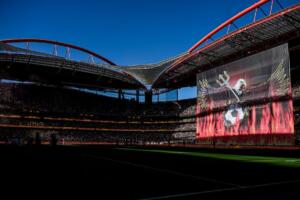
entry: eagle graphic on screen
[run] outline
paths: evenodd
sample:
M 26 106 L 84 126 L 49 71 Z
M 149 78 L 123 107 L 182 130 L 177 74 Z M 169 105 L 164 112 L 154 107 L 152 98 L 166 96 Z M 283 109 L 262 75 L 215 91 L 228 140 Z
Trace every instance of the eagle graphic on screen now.
M 248 116 L 248 108 L 243 107 L 241 103 L 245 102 L 250 94 L 260 90 L 268 92 L 268 97 L 281 96 L 286 95 L 289 90 L 289 79 L 285 71 L 284 64 L 284 60 L 280 60 L 282 61 L 276 66 L 274 71 L 271 74 L 269 78 L 265 81 L 254 84 L 249 85 L 246 80 L 242 78 L 238 78 L 233 84 L 230 84 L 230 76 L 227 71 L 223 71 L 223 73 L 218 75 L 215 81 L 219 87 L 211 87 L 206 77 L 199 81 L 198 100 L 201 111 L 207 111 L 212 108 L 208 106 L 211 104 L 209 103 L 214 102 L 214 97 L 220 98 L 220 95 L 224 94 L 225 91 L 235 98 L 226 99 L 223 106 L 224 106 L 223 117 L 224 115 L 224 125 L 227 127 L 234 125 L 239 121 L 241 123 L 246 116 Z M 213 94 L 219 94 L 217 95 L 211 95 Z

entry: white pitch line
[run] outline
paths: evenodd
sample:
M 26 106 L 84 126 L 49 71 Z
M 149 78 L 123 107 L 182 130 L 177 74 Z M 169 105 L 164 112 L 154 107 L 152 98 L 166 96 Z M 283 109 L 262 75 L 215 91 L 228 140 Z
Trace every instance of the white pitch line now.
M 157 168 L 146 165 L 138 164 L 130 162 L 117 160 L 105 157 L 92 155 L 86 154 L 80 154 L 83 156 L 90 157 L 96 159 L 100 159 L 125 165 L 127 165 L 151 170 L 156 171 L 172 174 L 174 175 L 186 177 L 200 180 L 210 182 L 221 184 L 223 185 L 234 186 L 234 188 L 244 188 L 244 186 L 228 182 L 221 181 L 214 179 L 207 178 L 183 173 L 170 170 Z
M 141 200 L 153 200 L 168 199 L 172 198 L 185 197 L 197 195 L 213 193 L 228 191 L 235 191 L 245 189 L 252 189 L 256 188 L 272 186 L 285 184 L 294 183 L 300 183 L 300 180 L 293 180 L 289 181 L 273 182 L 270 183 L 254 185 L 247 186 L 241 187 L 237 187 L 221 189 L 211 190 L 204 191 L 198 192 L 185 193 L 170 195 L 154 197 L 138 199 Z
M 197 192 L 185 193 L 170 195 L 155 197 L 146 198 L 138 199 L 139 200 L 156 200 L 165 199 L 181 197 L 194 196 L 194 195 L 205 194 L 218 192 L 229 191 L 237 189 L 241 189 L 239 188 L 234 187 L 232 188 L 218 189 L 205 191 Z

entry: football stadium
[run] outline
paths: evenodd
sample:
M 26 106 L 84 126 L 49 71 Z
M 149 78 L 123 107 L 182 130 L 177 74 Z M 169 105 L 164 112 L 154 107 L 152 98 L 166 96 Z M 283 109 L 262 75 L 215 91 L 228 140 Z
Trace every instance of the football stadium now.
M 223 22 L 205 35 L 185 52 L 154 64 L 143 64 L 132 66 L 121 65 L 89 49 L 62 41 L 40 38 L 0 38 L 0 159 L 6 191 L 26 188 L 26 196 L 39 191 L 57 198 L 61 195 L 89 198 L 95 195 L 101 199 L 218 199 L 222 198 L 241 199 L 299 199 L 300 173 L 300 56 L 300 4 L 281 0 L 259 0 Z M 195 98 L 180 99 L 180 92 L 186 88 L 195 88 Z M 13 196 L 21 194 L 9 193 Z

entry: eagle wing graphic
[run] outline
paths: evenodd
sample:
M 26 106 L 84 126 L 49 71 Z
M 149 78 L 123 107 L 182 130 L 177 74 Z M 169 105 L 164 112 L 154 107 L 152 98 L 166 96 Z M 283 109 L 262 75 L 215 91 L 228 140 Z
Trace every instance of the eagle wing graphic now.
M 277 96 L 277 97 L 286 95 L 289 91 L 290 87 L 290 80 L 288 72 L 285 67 L 285 59 L 282 59 L 277 66 L 273 67 L 273 71 L 267 80 L 254 84 L 247 88 L 243 94 L 244 98 L 251 94 L 256 95 L 256 91 L 266 91 L 268 96 L 271 97 Z M 222 95 L 222 93 L 228 90 L 224 87 L 212 87 L 209 83 L 209 81 L 205 78 L 200 79 L 202 80 L 198 80 L 198 100 L 201 110 L 206 110 L 208 107 L 209 100 L 215 96 L 216 93 Z M 232 103 L 229 99 L 224 105 L 228 105 Z
M 270 77 L 265 81 L 254 85 L 251 86 L 253 87 L 247 88 L 246 94 L 247 93 L 252 91 L 256 89 L 254 88 L 259 88 L 263 87 L 267 89 L 268 87 L 268 95 L 269 97 L 273 96 L 277 96 L 277 97 L 286 95 L 287 94 L 289 90 L 290 84 L 289 85 L 290 80 L 285 70 L 284 59 L 282 59 L 280 63 L 276 66 L 275 70 L 271 73 Z
M 223 91 L 223 92 L 226 91 L 225 87 L 215 87 L 211 86 L 206 78 L 202 78 L 204 79 L 197 81 L 199 82 L 198 87 L 198 100 L 201 110 L 206 110 L 208 107 L 208 103 L 209 99 L 213 98 L 213 95 L 216 94 L 217 94 Z
M 285 71 L 284 64 L 284 60 L 282 59 L 278 66 L 277 66 L 275 70 L 271 75 L 267 82 L 267 83 L 271 83 L 270 84 L 269 96 L 282 96 L 287 94 L 288 93 L 290 84 L 289 83 L 289 78 L 286 73 Z
M 207 109 L 207 102 L 208 94 L 209 90 L 211 87 L 208 82 L 206 78 L 205 78 L 201 80 L 199 80 L 198 96 L 198 100 L 201 110 L 203 110 Z

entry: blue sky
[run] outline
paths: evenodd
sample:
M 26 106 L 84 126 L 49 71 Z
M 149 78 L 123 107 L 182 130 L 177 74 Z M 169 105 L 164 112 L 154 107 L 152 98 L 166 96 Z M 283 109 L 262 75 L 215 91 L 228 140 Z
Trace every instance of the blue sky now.
M 218 25 L 241 10 L 257 1 L 255 0 L 212 0 L 208 1 L 198 0 L 110 0 L 104 1 L 98 0 L 86 0 L 82 1 L 76 0 L 71 1 L 67 0 L 48 0 L 43 1 L 39 0 L 0 0 L 0 16 L 1 20 L 0 39 L 32 37 L 37 38 L 43 38 L 70 43 L 81 46 L 96 52 L 110 59 L 116 63 L 122 65 L 132 65 L 144 63 L 154 63 L 181 53 L 185 51 L 206 34 Z M 298 2 L 300 0 L 279 0 L 283 4 L 290 4 Z
M 109 0 L 105 1 L 99 0 L 72 0 L 24 0 L 0 0 L 0 16 L 1 22 L 0 39 L 33 37 L 31 38 L 42 38 L 60 41 L 77 45 L 89 49 L 102 55 L 108 58 L 119 65 L 132 65 L 158 62 L 186 51 L 206 34 L 220 24 L 238 12 L 256 2 L 258 0 L 211 0 L 207 1 L 201 0 Z M 250 15 L 236 22 L 237 25 L 243 24 L 251 22 L 253 15 Z M 284 5 L 291 5 L 300 1 L 299 0 L 278 0 Z M 181 92 L 183 96 L 195 95 L 195 90 Z M 265 11 L 268 12 L 269 5 L 264 7 Z M 275 10 L 279 8 L 276 4 Z

